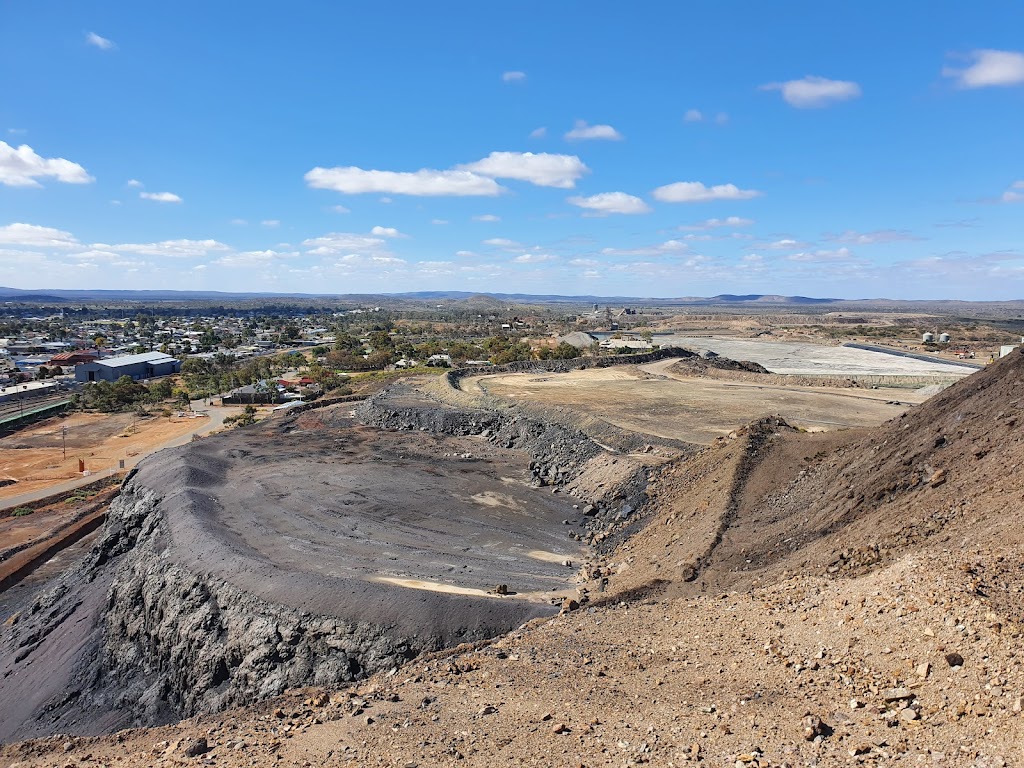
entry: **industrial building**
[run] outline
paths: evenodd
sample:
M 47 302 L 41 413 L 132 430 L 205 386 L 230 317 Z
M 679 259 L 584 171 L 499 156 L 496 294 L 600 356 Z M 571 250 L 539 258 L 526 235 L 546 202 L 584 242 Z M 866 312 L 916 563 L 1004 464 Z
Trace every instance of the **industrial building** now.
M 75 377 L 78 382 L 107 381 L 113 382 L 124 376 L 128 376 L 135 380 L 146 379 L 180 373 L 180 360 L 160 352 L 145 353 L 102 359 L 76 366 Z

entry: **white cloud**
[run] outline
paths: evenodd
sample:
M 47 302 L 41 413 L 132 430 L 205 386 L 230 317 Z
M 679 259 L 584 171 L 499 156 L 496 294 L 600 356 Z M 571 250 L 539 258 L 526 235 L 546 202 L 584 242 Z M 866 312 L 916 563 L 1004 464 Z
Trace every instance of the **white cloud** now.
M 701 202 L 716 200 L 745 200 L 760 196 L 761 192 L 754 190 L 743 190 L 732 184 L 716 185 L 709 187 L 700 182 L 677 182 L 672 184 L 659 187 L 652 192 L 654 198 L 662 202 L 684 203 Z
M 578 120 L 572 129 L 565 134 L 566 140 L 621 140 L 624 138 L 616 129 L 609 125 L 602 124 L 594 125 L 590 125 L 584 120 Z
M 648 213 L 652 210 L 641 198 L 622 192 L 608 192 L 596 194 L 588 197 L 575 196 L 567 199 L 570 204 L 595 212 L 593 215 L 624 214 L 643 214 Z
M 557 260 L 557 256 L 552 254 L 538 253 L 525 253 L 514 258 L 512 263 L 525 264 L 532 264 L 543 263 Z
M 212 253 L 229 252 L 233 250 L 230 246 L 212 239 L 199 240 L 183 239 L 179 239 L 148 243 L 107 244 L 97 243 L 91 246 L 92 250 L 122 253 L 133 253 L 139 255 L 175 258 L 195 258 L 207 256 Z
M 375 237 L 361 234 L 332 232 L 320 237 L 307 239 L 302 242 L 303 246 L 309 249 L 311 254 L 318 255 L 328 255 L 358 251 L 380 251 L 385 246 L 385 241 L 379 237 Z
M 653 257 L 671 255 L 678 255 L 687 252 L 691 246 L 677 239 L 672 239 L 657 245 L 635 248 L 605 248 L 601 250 L 601 255 L 614 256 Z
M 483 214 L 471 217 L 475 221 L 489 223 L 500 222 L 502 217 L 492 214 Z
M 522 247 L 521 243 L 505 238 L 491 238 L 483 241 L 483 244 L 495 247 L 506 248 L 513 248 L 517 249 Z
M 347 254 L 338 260 L 338 265 L 404 265 L 408 263 L 403 259 L 388 255 L 379 255 L 365 256 L 358 254 Z
M 436 225 L 446 225 L 450 223 L 448 220 L 436 218 L 431 220 L 431 224 Z
M 115 48 L 115 43 L 111 40 L 103 37 L 93 32 L 88 32 L 86 35 L 86 43 L 102 50 L 111 50 Z
M 475 258 L 479 256 L 476 252 L 467 250 L 460 250 L 455 252 L 455 256 L 462 258 Z
M 80 245 L 77 239 L 70 233 L 53 228 L 22 223 L 14 223 L 0 227 L 0 245 L 16 245 L 26 247 L 55 248 L 74 248 Z
M 414 196 L 497 196 L 504 190 L 492 178 L 461 170 L 438 170 L 424 169 L 414 172 L 399 172 L 363 169 L 351 166 L 328 168 L 316 167 L 305 174 L 305 180 L 311 188 L 326 189 L 351 194 L 375 193 L 398 194 Z
M 807 243 L 788 238 L 785 238 L 769 243 L 766 247 L 773 250 L 790 250 L 807 247 Z
M 720 112 L 715 116 L 715 121 L 717 125 L 726 125 L 729 121 L 729 115 L 724 112 Z
M 144 186 L 142 182 L 134 178 L 127 181 L 126 186 L 133 188 L 140 188 Z
M 212 263 L 226 267 L 252 267 L 267 266 L 278 260 L 299 257 L 298 252 L 282 252 L 271 250 L 263 250 L 261 251 L 250 251 L 228 254 L 217 259 Z
M 179 203 L 183 202 L 182 198 L 176 194 L 169 192 L 160 192 L 156 193 L 146 192 L 140 192 L 140 198 L 163 203 Z
M 400 232 L 395 228 L 391 227 L 375 226 L 371 230 L 371 234 L 378 237 L 395 238 L 406 238 L 408 236 Z
M 843 247 L 835 250 L 819 250 L 812 252 L 802 252 L 793 254 L 787 257 L 788 260 L 797 262 L 814 263 L 845 261 L 850 260 L 853 255 L 849 249 Z
M 731 216 L 724 218 L 711 218 L 694 225 L 678 227 L 682 230 L 703 230 L 727 227 L 730 228 L 751 226 L 755 223 L 753 220 L 736 216 Z
M 697 109 L 688 109 L 683 118 L 684 122 L 699 122 L 703 121 L 704 117 L 701 111 Z
M 799 108 L 817 108 L 859 97 L 862 93 L 861 88 L 856 82 L 833 80 L 817 76 L 807 76 L 802 79 L 771 83 L 761 86 L 760 90 L 776 90 L 781 91 L 783 99 L 792 106 Z
M 350 209 L 342 205 L 333 205 L 328 209 L 336 213 L 343 214 L 347 214 L 352 213 Z
M 836 242 L 863 245 L 908 241 L 914 241 L 922 239 L 905 230 L 893 230 L 878 230 L 862 233 L 851 230 L 838 234 L 827 233 L 824 238 Z
M 62 158 L 44 158 L 39 155 L 28 145 L 21 145 L 17 149 L 0 140 L 0 184 L 13 187 L 41 187 L 36 178 L 51 178 L 64 183 L 81 184 L 93 182 L 94 178 L 89 175 L 81 165 Z
M 268 228 L 278 228 L 280 225 L 280 220 L 272 219 L 262 220 L 261 223 L 262 226 Z
M 502 74 L 502 81 L 506 83 L 524 82 L 527 77 L 526 73 L 521 71 L 507 71 Z
M 472 163 L 456 166 L 456 170 L 467 171 L 489 177 L 527 181 L 539 186 L 562 188 L 573 188 L 576 181 L 589 171 L 586 165 L 575 155 L 524 152 L 492 152 L 488 157 Z
M 237 226 L 245 226 L 248 224 L 247 220 L 240 218 L 235 218 L 229 221 L 231 224 Z
M 601 265 L 598 260 L 586 258 L 575 258 L 569 261 L 570 266 L 594 267 Z
M 942 71 L 943 76 L 953 78 L 959 88 L 976 88 L 998 86 L 1010 86 L 1024 83 L 1024 53 L 1018 52 L 987 49 L 973 50 L 966 58 L 974 62 L 965 68 L 945 67 Z
M 393 203 L 393 199 L 389 197 L 385 196 L 378 199 L 381 204 L 389 204 Z
M 546 137 L 547 132 L 547 128 L 542 126 L 537 128 L 530 132 L 529 138 L 534 139 L 540 139 Z
M 1012 183 L 1008 189 L 1001 196 L 1001 201 L 1006 203 L 1024 201 L 1024 180 L 1019 180 Z

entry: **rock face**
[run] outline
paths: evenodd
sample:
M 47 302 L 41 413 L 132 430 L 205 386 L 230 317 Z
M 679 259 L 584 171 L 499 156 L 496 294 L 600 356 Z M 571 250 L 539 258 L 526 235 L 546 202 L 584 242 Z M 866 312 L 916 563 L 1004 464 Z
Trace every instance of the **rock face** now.
M 10 636 L 0 642 L 0 699 L 15 696 L 12 681 L 33 692 L 19 709 L 0 715 L 0 741 L 55 732 L 99 732 L 134 724 L 156 724 L 259 700 L 300 685 L 334 686 L 398 666 L 420 653 L 500 635 L 535 617 L 553 615 L 563 606 L 564 594 L 547 601 L 515 593 L 533 572 L 538 584 L 572 584 L 573 572 L 561 564 L 583 558 L 583 536 L 563 527 L 563 519 L 573 516 L 572 499 L 528 490 L 525 485 L 560 487 L 578 477 L 602 449 L 585 435 L 509 413 L 448 408 L 403 399 L 401 388 L 374 398 L 359 409 L 361 420 L 375 429 L 348 423 L 340 433 L 330 410 L 298 415 L 173 449 L 146 460 L 127 480 L 109 511 L 106 526 L 87 559 L 24 612 Z M 398 484 L 409 461 L 426 461 L 425 472 L 434 474 L 450 436 L 475 435 L 472 449 L 497 456 L 522 455 L 523 491 L 494 477 L 498 490 L 480 501 L 462 501 L 454 515 L 483 514 L 482 525 L 523 540 L 500 545 L 547 552 L 544 557 L 520 560 L 505 591 L 488 595 L 495 579 L 469 551 L 461 568 L 486 572 L 487 589 L 408 589 L 373 574 L 345 572 L 345 562 L 323 564 L 316 553 L 336 538 L 380 549 L 376 558 L 400 570 L 402 558 L 386 557 L 403 539 L 388 540 L 391 515 L 400 531 L 421 518 L 420 512 L 400 509 L 405 491 L 390 489 L 396 507 L 374 511 L 357 488 L 339 490 L 352 457 L 375 440 L 390 440 L 366 461 L 389 461 L 378 471 Z M 593 500 L 595 517 L 577 516 L 593 530 L 641 506 L 645 480 L 640 476 L 615 498 Z M 455 479 L 439 483 L 453 498 L 467 494 L 456 481 L 473 468 L 468 450 L 440 468 Z M 283 453 L 308 464 L 306 475 L 281 474 L 272 462 Z M 308 542 L 297 533 L 299 523 L 327 531 L 323 542 Z M 374 537 L 360 539 L 363 514 L 377 515 Z M 458 573 L 458 547 L 447 557 L 432 551 L 424 560 L 447 560 Z M 390 430 L 427 432 L 440 437 L 386 437 Z M 251 519 L 244 506 L 259 503 L 270 509 Z M 285 484 L 300 494 L 296 502 L 277 492 Z M 66 634 L 74 626 L 80 633 L 69 650 Z M 58 664 L 61 673 L 48 680 L 46 664 Z M 314 562 L 309 570 L 289 568 L 296 562 Z M 478 488 L 481 479 L 468 475 L 467 488 Z M 251 474 L 235 475 L 247 461 Z

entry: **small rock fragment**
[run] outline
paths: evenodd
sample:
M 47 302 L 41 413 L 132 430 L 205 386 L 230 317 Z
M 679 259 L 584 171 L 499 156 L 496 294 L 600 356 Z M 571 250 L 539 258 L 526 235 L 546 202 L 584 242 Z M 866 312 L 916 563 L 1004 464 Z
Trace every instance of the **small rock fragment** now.
M 189 739 L 182 742 L 181 747 L 181 751 L 185 756 L 194 757 L 204 754 L 209 751 L 208 743 L 205 737 L 199 737 L 194 739 Z
M 961 654 L 955 652 L 951 652 L 953 653 L 946 654 L 945 658 L 950 667 L 962 667 L 964 664 L 964 659 Z

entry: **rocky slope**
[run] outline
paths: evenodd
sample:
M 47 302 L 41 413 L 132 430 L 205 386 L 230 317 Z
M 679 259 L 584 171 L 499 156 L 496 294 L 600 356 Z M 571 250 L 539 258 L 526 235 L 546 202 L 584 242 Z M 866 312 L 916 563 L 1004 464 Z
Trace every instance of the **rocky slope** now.
M 1024 664 L 1019 653 L 1024 611 L 1024 478 L 1024 435 L 1018 420 L 1024 399 L 1024 354 L 1018 351 L 876 431 L 802 435 L 776 419 L 755 423 L 690 460 L 666 466 L 646 489 L 655 509 L 647 525 L 584 569 L 590 603 L 552 619 L 540 619 L 493 642 L 417 659 L 394 675 L 377 675 L 352 687 L 299 692 L 260 706 L 102 740 L 52 740 L 5 747 L 0 756 L 25 765 L 106 763 L 172 765 L 202 760 L 228 766 L 279 763 L 289 765 L 699 765 L 780 766 L 874 764 L 997 766 L 1024 764 Z

